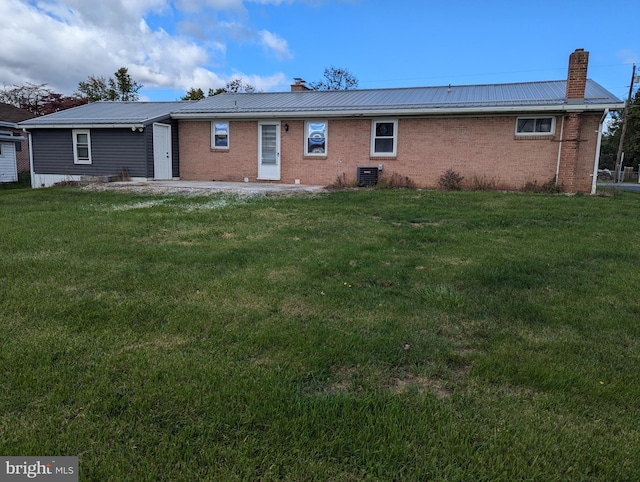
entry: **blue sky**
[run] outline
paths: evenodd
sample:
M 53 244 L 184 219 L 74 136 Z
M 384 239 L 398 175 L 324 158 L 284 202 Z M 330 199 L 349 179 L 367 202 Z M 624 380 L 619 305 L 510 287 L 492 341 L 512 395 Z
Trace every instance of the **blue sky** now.
M 271 0 L 0 0 L 0 18 L 12 20 L 0 30 L 1 45 L 17 44 L 17 48 L 0 51 L 0 82 L 3 86 L 46 83 L 55 90 L 69 95 L 89 75 L 111 76 L 120 66 L 126 66 L 134 78 L 144 85 L 141 98 L 148 100 L 177 100 L 191 87 L 217 88 L 238 77 L 264 91 L 287 91 L 295 76 L 311 82 L 321 80 L 325 67 L 345 67 L 360 80 L 359 88 L 378 88 L 426 85 L 452 85 L 565 79 L 569 54 L 578 47 L 590 51 L 589 76 L 622 99 L 627 96 L 632 66 L 640 57 L 640 38 L 636 28 L 624 27 L 628 18 L 637 23 L 640 14 L 640 2 L 628 0 L 594 1 L 483 1 Z

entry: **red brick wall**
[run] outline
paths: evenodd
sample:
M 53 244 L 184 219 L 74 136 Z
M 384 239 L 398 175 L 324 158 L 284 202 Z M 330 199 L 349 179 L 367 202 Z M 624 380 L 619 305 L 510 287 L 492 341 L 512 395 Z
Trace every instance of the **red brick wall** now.
M 17 172 L 19 173 L 26 172 L 30 171 L 29 146 L 28 141 L 26 140 L 20 143 L 21 147 L 21 151 L 18 151 L 18 143 L 16 143 L 16 150 Z M 27 135 L 21 132 L 20 134 L 25 136 Z
M 356 181 L 356 167 L 383 164 L 385 176 L 394 173 L 408 177 L 421 187 L 435 187 L 442 173 L 449 168 L 456 170 L 469 182 L 476 176 L 495 181 L 497 188 L 519 189 L 529 182 L 545 183 L 555 178 L 559 147 L 561 116 L 556 117 L 555 135 L 538 137 L 515 137 L 516 116 L 495 117 L 398 118 L 398 135 L 397 156 L 393 158 L 370 157 L 371 119 L 329 119 L 327 142 L 327 156 L 319 157 L 304 157 L 304 120 L 281 119 L 281 183 L 294 183 L 298 178 L 302 184 L 326 185 L 335 182 L 343 173 L 347 181 Z M 181 159 L 180 178 L 187 180 L 214 180 L 241 181 L 247 176 L 252 183 L 257 179 L 257 121 L 230 121 L 230 149 L 222 151 L 210 149 L 210 121 L 180 121 L 179 130 Z M 567 143 L 563 144 L 562 180 L 581 190 L 589 191 L 596 140 L 595 133 L 599 116 L 595 115 L 579 124 L 579 140 L 577 150 L 572 151 Z M 574 128 L 565 124 L 565 140 L 570 134 Z M 577 154 L 576 161 L 571 164 L 572 153 Z M 285 132 L 284 124 L 290 127 Z
M 591 192 L 593 167 L 597 139 L 596 135 L 600 118 L 600 114 L 582 114 L 573 113 L 565 115 L 565 119 L 560 166 L 558 176 L 558 181 L 568 192 Z

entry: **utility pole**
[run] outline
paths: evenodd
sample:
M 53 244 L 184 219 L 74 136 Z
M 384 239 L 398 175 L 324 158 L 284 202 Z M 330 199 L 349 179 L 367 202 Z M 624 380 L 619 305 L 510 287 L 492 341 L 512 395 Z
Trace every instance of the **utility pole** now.
M 626 132 L 628 116 L 629 106 L 630 105 L 632 96 L 634 81 L 636 77 L 636 66 L 637 65 L 633 64 L 632 73 L 629 90 L 629 93 L 625 103 L 621 133 L 617 155 L 615 169 L 615 173 L 614 182 L 619 182 L 620 176 L 622 153 L 623 155 L 624 140 Z

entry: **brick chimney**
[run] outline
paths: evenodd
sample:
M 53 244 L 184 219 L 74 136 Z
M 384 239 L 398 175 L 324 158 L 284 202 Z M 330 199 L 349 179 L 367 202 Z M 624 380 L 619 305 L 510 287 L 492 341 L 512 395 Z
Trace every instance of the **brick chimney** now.
M 294 78 L 295 84 L 291 84 L 291 92 L 295 92 L 306 91 L 313 90 L 311 89 L 305 85 L 305 80 L 304 80 L 300 78 Z
M 568 103 L 582 103 L 585 95 L 586 84 L 589 53 L 584 51 L 584 49 L 577 49 L 569 56 L 569 63 L 566 90 L 566 95 Z

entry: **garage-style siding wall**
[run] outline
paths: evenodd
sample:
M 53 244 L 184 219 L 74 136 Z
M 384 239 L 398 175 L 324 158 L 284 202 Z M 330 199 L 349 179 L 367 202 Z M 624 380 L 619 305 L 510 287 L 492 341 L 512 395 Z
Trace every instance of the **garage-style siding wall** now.
M 133 132 L 129 129 L 91 129 L 91 146 L 92 164 L 86 164 L 78 165 L 74 164 L 72 129 L 40 129 L 31 131 L 33 150 L 34 171 L 39 174 L 85 175 L 91 176 L 118 175 L 126 169 L 131 177 L 147 177 L 147 152 L 145 142 L 145 133 Z

